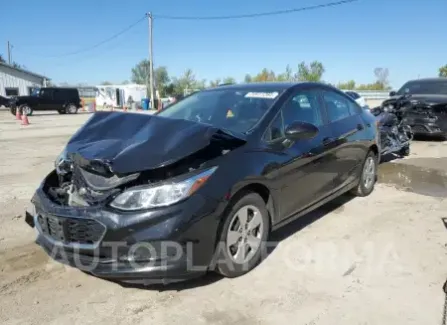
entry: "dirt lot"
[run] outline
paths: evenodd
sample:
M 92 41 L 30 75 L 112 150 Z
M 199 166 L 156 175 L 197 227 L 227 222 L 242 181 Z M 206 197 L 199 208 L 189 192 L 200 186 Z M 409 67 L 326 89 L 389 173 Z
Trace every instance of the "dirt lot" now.
M 21 126 L 8 112 L 0 112 L 0 323 L 5 324 L 225 324 L 382 324 L 440 324 L 444 298 L 441 288 L 447 274 L 447 233 L 441 222 L 447 207 L 447 142 L 414 142 L 411 156 L 405 159 L 384 163 L 380 169 L 380 182 L 372 195 L 366 198 L 342 198 L 299 220 L 272 236 L 279 244 L 262 264 L 246 276 L 230 280 L 211 275 L 196 281 L 164 287 L 157 286 L 144 289 L 128 288 L 93 277 L 51 261 L 34 243 L 35 233 L 23 220 L 23 212 L 36 187 L 52 166 L 54 159 L 70 136 L 89 115 L 65 116 L 54 114 L 38 115 L 30 118 L 31 126 Z

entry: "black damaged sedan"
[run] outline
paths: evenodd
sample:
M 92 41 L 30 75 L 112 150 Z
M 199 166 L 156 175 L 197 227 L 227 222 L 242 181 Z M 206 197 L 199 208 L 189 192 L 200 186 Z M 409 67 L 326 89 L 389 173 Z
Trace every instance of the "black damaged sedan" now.
M 384 102 L 385 105 L 393 105 L 396 98 L 403 95 L 407 95 L 409 104 L 405 111 L 404 124 L 411 126 L 413 133 L 417 135 L 429 136 L 447 139 L 447 78 L 443 77 L 437 78 L 426 78 L 407 81 L 397 92 L 394 91 L 390 92 L 390 99 Z
M 318 83 L 261 83 L 240 85 L 227 85 L 195 93 L 177 102 L 156 115 L 115 112 L 97 112 L 73 135 L 55 163 L 55 168 L 43 181 L 32 198 L 32 204 L 25 214 L 27 223 L 38 230 L 37 243 L 54 259 L 102 278 L 131 283 L 168 282 L 184 280 L 201 275 L 211 270 L 228 277 L 240 276 L 254 268 L 264 257 L 270 232 L 348 191 L 359 196 L 367 196 L 373 191 L 376 180 L 378 157 L 377 128 L 374 116 L 337 88 Z

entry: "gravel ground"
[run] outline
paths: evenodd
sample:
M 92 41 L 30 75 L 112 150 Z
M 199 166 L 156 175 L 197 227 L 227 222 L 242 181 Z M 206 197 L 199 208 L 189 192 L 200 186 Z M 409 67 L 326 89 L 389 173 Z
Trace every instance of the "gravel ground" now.
M 380 168 L 380 181 L 372 195 L 366 198 L 341 198 L 287 226 L 272 236 L 279 244 L 262 264 L 245 276 L 234 279 L 223 279 L 211 274 L 199 280 L 164 287 L 128 288 L 93 277 L 51 261 L 34 242 L 35 232 L 23 221 L 23 212 L 36 187 L 52 166 L 54 160 L 71 134 L 89 117 L 88 113 L 69 116 L 49 113 L 30 117 L 30 126 L 22 126 L 7 111 L 0 112 L 0 324 L 186 324 L 305 324 L 321 325 L 348 324 L 440 324 L 444 298 L 441 288 L 447 274 L 447 233 L 441 222 L 447 207 L 447 142 L 414 142 L 411 156 L 385 163 Z

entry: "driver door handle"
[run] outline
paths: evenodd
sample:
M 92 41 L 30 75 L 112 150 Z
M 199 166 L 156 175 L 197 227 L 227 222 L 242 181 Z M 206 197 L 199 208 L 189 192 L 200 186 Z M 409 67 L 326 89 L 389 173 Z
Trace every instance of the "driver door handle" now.
M 361 131 L 361 130 L 365 129 L 364 128 L 363 124 L 359 124 L 361 123 L 357 124 L 357 130 Z

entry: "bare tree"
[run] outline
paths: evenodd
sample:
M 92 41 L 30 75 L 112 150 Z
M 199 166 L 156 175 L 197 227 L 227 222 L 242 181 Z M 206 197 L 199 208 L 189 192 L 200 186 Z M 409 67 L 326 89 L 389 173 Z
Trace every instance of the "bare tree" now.
M 384 90 L 385 89 L 386 89 L 388 85 L 389 70 L 386 68 L 384 68 L 378 67 L 374 69 L 374 73 L 376 77 L 378 83 L 382 85 Z

